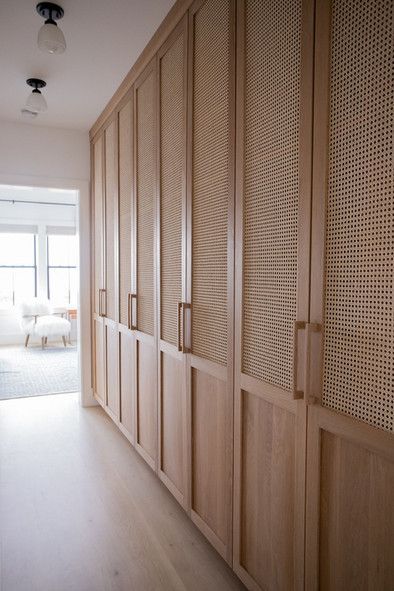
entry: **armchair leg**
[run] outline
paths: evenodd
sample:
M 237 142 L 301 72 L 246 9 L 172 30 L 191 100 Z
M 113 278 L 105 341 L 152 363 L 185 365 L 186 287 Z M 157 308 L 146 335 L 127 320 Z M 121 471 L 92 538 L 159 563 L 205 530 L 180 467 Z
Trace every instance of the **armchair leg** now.
M 25 347 L 29 346 L 28 345 L 30 334 L 27 334 L 25 340 Z
M 66 341 L 65 336 L 62 336 L 62 340 L 63 340 L 64 347 L 66 347 Z
M 45 346 L 47 344 L 48 338 L 49 337 L 45 337 Z
M 46 338 L 42 337 L 41 342 L 42 349 L 44 349 L 45 345 L 45 339 Z

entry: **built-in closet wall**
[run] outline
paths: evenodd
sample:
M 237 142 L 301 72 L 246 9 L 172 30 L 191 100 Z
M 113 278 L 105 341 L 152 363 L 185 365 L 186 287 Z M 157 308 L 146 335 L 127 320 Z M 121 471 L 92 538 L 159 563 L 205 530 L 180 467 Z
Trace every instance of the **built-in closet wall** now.
M 394 579 L 394 504 L 390 492 L 394 484 L 394 405 L 393 175 L 392 76 L 394 18 L 392 0 L 198 0 L 177 2 L 92 131 L 92 240 L 94 392 L 97 400 L 250 590 L 390 590 Z

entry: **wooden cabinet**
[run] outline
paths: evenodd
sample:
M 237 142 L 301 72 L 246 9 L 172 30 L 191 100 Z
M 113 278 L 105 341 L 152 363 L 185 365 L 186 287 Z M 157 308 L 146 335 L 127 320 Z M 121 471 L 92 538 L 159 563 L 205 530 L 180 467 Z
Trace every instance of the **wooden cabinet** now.
M 156 211 L 157 207 L 156 198 L 157 159 L 156 142 L 156 60 L 152 60 L 136 82 L 134 88 L 134 131 L 135 137 L 134 164 L 134 188 L 136 213 L 135 220 L 136 242 L 135 258 L 136 266 L 136 319 L 132 321 L 136 329 L 135 363 L 136 379 L 136 421 L 135 444 L 137 449 L 152 468 L 156 470 L 157 454 L 157 359 L 156 338 L 157 334 L 156 299 Z
M 93 391 L 100 403 L 104 405 L 105 397 L 105 370 L 103 309 L 104 281 L 104 196 L 104 141 L 101 135 L 92 146 L 92 164 L 93 172 L 92 195 L 92 220 L 93 224 L 92 241 L 93 264 L 92 281 L 92 306 L 93 310 L 92 325 L 92 333 L 93 337 L 92 350 L 93 382 Z
M 312 65 L 301 61 L 313 49 L 308 42 L 312 5 L 301 1 L 283 1 L 247 0 L 238 3 L 237 28 L 237 73 L 238 93 L 237 112 L 236 284 L 234 460 L 234 569 L 251 589 L 273 589 L 278 590 L 303 589 L 303 555 L 304 535 L 306 406 L 301 397 L 303 371 L 295 367 L 295 338 L 302 340 L 295 330 L 298 326 L 303 334 L 308 314 L 309 292 L 309 187 L 301 183 L 300 175 L 307 176 L 311 141 L 308 137 L 311 127 L 301 101 L 311 89 Z M 303 365 L 302 347 L 299 346 L 299 366 Z
M 205 2 L 197 1 L 192 5 L 189 16 L 189 99 L 188 234 L 189 274 L 188 288 L 191 305 L 191 340 L 188 361 L 188 381 L 190 405 L 191 456 L 190 460 L 191 482 L 190 506 L 192 519 L 210 540 L 222 556 L 231 563 L 232 515 L 232 352 L 233 232 L 234 206 L 233 185 L 234 167 L 233 156 L 234 136 L 234 15 L 235 4 L 230 0 L 209 0 Z
M 306 589 L 338 590 L 355 589 L 383 591 L 392 587 L 394 578 L 394 501 L 392 493 L 394 479 L 394 420 L 393 403 L 394 381 L 394 301 L 393 128 L 393 4 L 390 0 L 358 3 L 334 0 L 330 3 L 318 0 L 316 7 L 316 49 L 314 115 L 314 148 L 312 220 L 311 296 L 310 320 L 325 330 L 312 333 L 309 374 L 313 401 L 308 418 L 307 510 L 306 519 Z
M 186 275 L 186 121 L 187 91 L 187 20 L 185 16 L 182 21 L 159 51 L 157 60 L 158 100 L 157 120 L 158 124 L 158 194 L 157 213 L 158 249 L 157 254 L 158 272 L 157 291 L 158 313 L 158 378 L 159 448 L 158 475 L 184 507 L 188 508 L 188 449 L 186 367 L 186 347 L 184 341 L 184 323 L 187 304 Z
M 393 16 L 391 0 L 361 2 L 342 0 L 192 0 L 176 4 L 173 21 L 167 19 L 92 133 L 93 311 L 94 395 L 209 540 L 251 590 L 387 590 L 394 577 L 394 506 L 389 492 L 394 484 L 393 358 L 394 354 L 393 289 L 392 36 Z

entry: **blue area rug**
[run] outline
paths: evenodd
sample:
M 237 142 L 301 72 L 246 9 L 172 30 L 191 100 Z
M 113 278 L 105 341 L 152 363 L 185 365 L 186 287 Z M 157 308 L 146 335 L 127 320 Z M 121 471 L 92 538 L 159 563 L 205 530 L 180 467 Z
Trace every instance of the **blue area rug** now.
M 49 344 L 43 351 L 40 346 L 4 346 L 0 346 L 0 400 L 23 397 L 70 392 L 79 391 L 79 378 L 77 352 L 77 347 L 68 345 L 65 349 L 62 343 L 57 346 Z

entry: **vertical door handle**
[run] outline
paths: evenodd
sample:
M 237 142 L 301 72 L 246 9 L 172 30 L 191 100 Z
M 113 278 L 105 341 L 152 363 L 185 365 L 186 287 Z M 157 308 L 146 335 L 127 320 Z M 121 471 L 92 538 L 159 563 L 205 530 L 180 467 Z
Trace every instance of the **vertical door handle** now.
M 130 329 L 131 323 L 131 295 L 129 292 L 127 295 L 127 328 Z
M 133 305 L 133 299 L 135 302 L 135 308 L 137 311 L 137 294 L 135 293 L 130 293 L 128 294 L 129 300 L 129 321 L 130 319 L 129 328 L 131 330 L 137 330 L 137 322 L 134 322 Z
M 102 289 L 101 292 L 103 299 L 104 297 L 105 305 L 105 312 L 102 311 L 102 313 L 101 315 L 105 317 L 107 316 L 107 291 L 106 289 Z M 103 306 L 102 305 L 102 310 L 103 310 Z
M 183 322 L 181 322 L 181 313 L 183 310 L 183 302 L 178 302 L 177 307 L 177 348 L 179 352 L 183 352 L 183 337 L 181 340 L 181 324 L 183 324 Z
M 308 404 L 315 404 L 318 400 L 316 394 L 311 392 L 311 377 L 316 379 L 317 376 L 317 383 L 313 384 L 317 390 L 320 386 L 321 378 L 322 346 L 317 347 L 312 350 L 312 335 L 318 333 L 322 338 L 323 332 L 323 326 L 317 323 L 308 323 L 306 327 L 306 360 L 305 383 L 305 402 Z M 312 363 L 311 365 L 312 353 L 316 360 L 316 356 L 320 357 L 314 365 L 318 369 L 312 372 Z
M 303 321 L 294 321 L 294 348 L 293 371 L 293 399 L 300 399 L 304 398 L 304 391 L 298 388 L 299 351 L 298 343 L 299 339 L 299 334 L 301 330 L 305 330 L 307 323 Z
M 177 307 L 177 347 L 179 352 L 185 353 L 189 353 L 189 348 L 185 346 L 185 332 L 186 324 L 185 311 L 191 308 L 190 304 L 183 302 L 178 302 Z
M 98 289 L 98 313 L 100 317 L 102 316 L 101 309 L 101 289 Z

